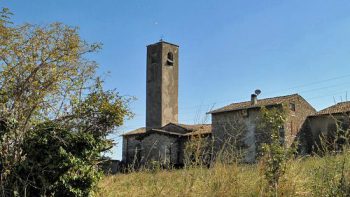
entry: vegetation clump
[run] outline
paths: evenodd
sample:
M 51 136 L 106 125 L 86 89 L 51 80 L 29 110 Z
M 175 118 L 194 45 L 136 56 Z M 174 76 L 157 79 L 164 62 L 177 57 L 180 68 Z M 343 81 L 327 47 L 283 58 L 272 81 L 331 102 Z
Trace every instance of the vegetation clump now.
M 97 63 L 87 58 L 89 54 L 98 51 L 101 47 L 100 43 L 89 44 L 80 37 L 77 28 L 64 25 L 60 23 L 54 23 L 47 26 L 39 26 L 30 24 L 16 25 L 11 22 L 11 14 L 8 9 L 2 9 L 0 16 L 0 151 L 0 196 L 87 196 L 92 195 L 101 176 L 98 170 L 98 165 L 102 158 L 100 153 L 112 147 L 112 141 L 107 139 L 107 135 L 113 132 L 114 128 L 123 124 L 124 118 L 131 115 L 128 106 L 129 98 L 122 97 L 115 90 L 103 90 L 103 81 L 96 75 Z

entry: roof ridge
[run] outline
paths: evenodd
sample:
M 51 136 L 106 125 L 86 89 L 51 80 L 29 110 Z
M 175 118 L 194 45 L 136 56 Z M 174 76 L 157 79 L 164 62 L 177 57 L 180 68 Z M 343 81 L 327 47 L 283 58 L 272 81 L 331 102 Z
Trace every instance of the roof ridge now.
M 210 124 L 205 123 L 201 124 L 190 124 L 176 123 L 172 123 L 175 124 L 188 126 L 192 126 L 203 125 L 212 125 Z
M 212 113 L 228 111 L 232 111 L 230 110 L 225 110 L 225 108 L 232 107 L 235 105 L 244 104 L 246 104 L 252 102 L 248 100 L 248 101 L 239 102 L 235 102 L 222 107 L 211 111 L 207 112 L 207 114 Z M 297 96 L 303 98 L 297 93 L 292 93 L 294 94 L 290 94 L 281 96 L 270 97 L 266 98 L 258 99 L 258 102 L 262 102 L 275 99 L 283 99 L 291 97 L 295 97 Z M 249 107 L 257 107 L 260 105 L 253 105 Z M 242 108 L 246 108 L 249 106 L 246 106 Z
M 337 104 L 339 104 L 350 103 L 350 101 L 344 101 L 336 103 Z
M 318 112 L 315 113 L 315 115 L 320 115 L 336 113 L 340 113 L 350 111 L 350 101 L 347 101 L 343 102 L 339 102 L 335 104 L 318 111 Z

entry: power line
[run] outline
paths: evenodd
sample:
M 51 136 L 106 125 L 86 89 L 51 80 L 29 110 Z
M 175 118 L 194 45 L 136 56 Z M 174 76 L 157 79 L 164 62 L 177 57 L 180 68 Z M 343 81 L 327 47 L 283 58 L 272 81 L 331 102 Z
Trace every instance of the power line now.
M 226 100 L 222 101 L 214 102 L 207 104 L 194 105 L 191 107 L 184 108 L 180 108 L 180 111 L 186 111 L 190 110 L 193 111 L 189 113 L 191 113 L 196 110 L 196 111 L 201 110 L 202 107 L 209 108 L 215 105 L 215 104 L 225 102 L 235 100 L 233 99 L 229 99 L 231 100 Z M 298 91 L 298 93 L 304 93 L 313 92 L 330 88 L 337 87 L 341 87 L 345 85 L 348 85 L 348 83 L 339 83 L 341 84 L 336 84 L 329 86 L 325 86 L 308 90 Z M 143 114 L 134 114 L 140 117 L 145 117 L 145 115 Z M 246 98 L 247 97 L 242 97 L 239 99 L 234 99 L 237 100 L 242 100 Z M 329 81 L 329 79 L 325 80 L 323 81 Z M 188 113 L 181 113 L 184 114 L 190 114 Z M 338 79 L 341 77 L 336 78 Z M 336 79 L 335 78 L 331 78 L 334 79 Z M 306 85 L 303 86 L 306 87 Z M 269 97 L 268 95 L 267 98 Z M 350 76 L 349 74 L 348 76 Z M 314 82 L 313 84 L 315 84 Z M 276 90 L 275 92 L 277 92 Z
M 322 80 L 316 81 L 309 83 L 300 85 L 287 88 L 278 90 L 270 91 L 271 92 L 266 92 L 265 95 L 273 95 L 277 93 L 284 92 L 290 90 L 292 90 L 298 88 L 306 87 L 330 81 L 332 81 L 345 78 L 350 77 L 350 74 L 346 74 L 348 75 L 337 76 L 339 77 L 334 77 Z M 234 99 L 226 99 L 224 100 L 219 101 L 208 103 L 210 104 L 198 105 L 194 106 L 186 107 L 186 109 L 197 108 L 201 106 L 210 106 L 214 104 L 226 102 L 232 101 Z M 235 100 L 242 100 L 246 98 L 247 97 L 242 97 L 238 99 Z M 304 92 L 302 93 L 309 92 L 307 91 L 302 91 L 298 93 Z
M 191 114 L 195 111 L 202 111 L 202 109 L 200 108 L 204 107 L 207 109 L 211 108 L 211 107 L 220 102 L 212 102 L 214 103 L 198 105 L 188 108 L 181 108 L 183 109 L 179 111 L 186 111 L 190 110 L 192 112 L 182 113 L 181 113 L 182 115 L 187 114 Z M 301 91 L 297 92 L 300 93 L 304 93 L 313 92 L 326 89 L 328 88 L 337 87 L 341 87 L 344 85 L 348 85 L 348 83 L 340 83 L 342 84 L 337 84 L 329 86 L 321 87 L 313 89 Z M 320 96 L 312 97 L 307 99 L 307 100 L 311 100 L 315 98 L 320 98 L 328 96 L 329 95 L 322 95 Z M 143 118 L 146 116 L 143 114 L 135 114 L 136 118 Z M 242 97 L 241 100 L 242 100 L 247 97 Z M 267 96 L 267 98 L 269 97 L 271 96 Z M 342 92 L 337 92 L 340 93 Z M 346 91 L 345 89 L 344 91 Z M 336 92 L 335 94 L 337 94 Z M 237 100 L 239 100 L 238 98 Z M 232 101 L 231 99 L 230 101 Z
M 316 81 L 309 83 L 291 87 L 279 90 L 268 92 L 267 95 L 270 95 L 286 91 L 291 90 L 298 88 L 308 87 L 316 84 L 320 84 L 326 82 L 333 81 L 341 79 L 350 77 L 350 73 L 346 75 L 338 76 L 339 77 L 334 77 L 322 80 Z M 181 108 L 179 109 L 182 110 L 192 110 L 192 112 L 188 113 L 181 113 L 182 115 L 189 114 L 194 114 L 193 109 L 198 110 L 196 111 L 201 110 L 200 108 L 207 106 L 207 108 L 214 105 L 218 103 L 228 102 L 234 100 L 232 99 L 226 99 L 228 100 L 223 100 L 206 104 L 196 105 L 191 107 Z M 349 83 L 342 83 L 340 84 L 336 84 L 329 86 L 321 87 L 308 90 L 299 91 L 298 93 L 304 93 L 317 91 L 327 89 L 327 88 L 338 87 L 341 85 L 346 85 Z M 307 98 L 306 100 L 312 100 L 325 97 L 332 96 L 335 94 L 343 93 L 344 91 L 346 92 L 349 90 L 343 90 L 340 92 L 335 92 L 331 94 L 323 95 L 312 97 Z M 137 114 L 135 115 L 139 118 L 143 118 L 146 116 L 143 114 Z M 123 130 L 127 128 L 134 128 L 138 126 L 134 125 L 130 125 L 125 128 L 125 126 Z M 238 100 L 242 100 L 246 98 L 247 97 L 242 97 L 239 99 L 235 99 Z M 271 96 L 267 96 L 267 98 L 269 97 Z
M 307 84 L 297 85 L 299 86 L 290 87 L 286 89 L 282 89 L 282 90 L 276 92 L 291 90 L 293 89 L 305 87 L 313 85 L 322 83 L 335 80 L 341 79 L 345 78 L 350 77 L 350 74 L 345 74 L 347 75 L 344 75 L 336 77 L 326 79 L 312 82 Z M 273 92 L 271 93 L 277 93 L 275 92 L 277 91 Z
M 312 97 L 306 98 L 307 101 L 311 100 L 320 99 L 318 98 L 323 98 L 331 96 L 335 96 L 333 95 L 343 93 L 348 91 L 350 90 L 341 90 L 343 91 L 334 92 L 331 94 L 324 95 Z M 125 127 L 123 125 L 123 129 L 121 130 L 131 129 L 131 128 L 140 127 L 136 125 L 129 125 Z M 188 114 L 193 114 L 191 113 L 185 113 Z

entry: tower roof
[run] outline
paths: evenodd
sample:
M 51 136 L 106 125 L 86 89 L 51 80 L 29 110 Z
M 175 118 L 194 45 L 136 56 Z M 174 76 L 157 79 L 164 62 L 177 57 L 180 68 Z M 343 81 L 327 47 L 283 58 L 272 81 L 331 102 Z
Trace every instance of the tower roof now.
M 164 43 L 162 44 L 167 44 L 172 45 L 178 47 L 180 47 L 178 45 L 168 42 L 165 41 L 161 39 L 161 40 L 153 44 L 147 45 L 147 48 L 149 46 L 161 44 Z

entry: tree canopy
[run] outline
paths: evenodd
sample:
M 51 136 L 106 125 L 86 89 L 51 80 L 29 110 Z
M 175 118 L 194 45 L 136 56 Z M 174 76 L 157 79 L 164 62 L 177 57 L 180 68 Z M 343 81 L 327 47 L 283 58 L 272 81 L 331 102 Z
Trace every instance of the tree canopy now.
M 90 44 L 81 38 L 77 28 L 58 23 L 42 26 L 30 24 L 17 25 L 12 23 L 9 10 L 4 8 L 0 14 L 0 146 L 1 182 L 0 195 L 6 196 L 47 195 L 62 195 L 83 196 L 90 195 L 95 186 L 98 179 L 98 173 L 96 166 L 101 158 L 101 152 L 111 148 L 111 141 L 106 138 L 117 127 L 122 125 L 125 118 L 132 115 L 128 107 L 130 99 L 121 96 L 114 90 L 103 90 L 103 82 L 96 73 L 98 66 L 96 62 L 87 58 L 88 54 L 96 52 L 101 48 L 101 44 L 97 43 Z

